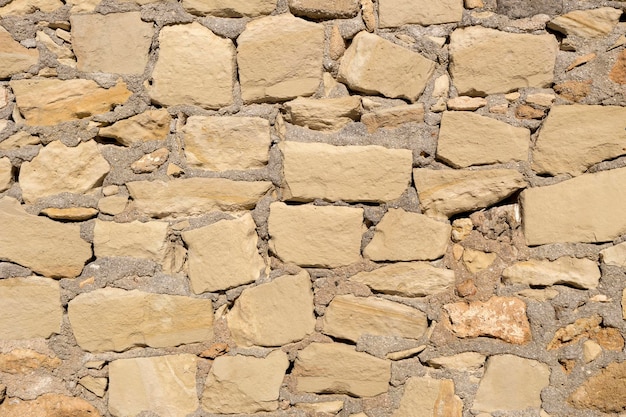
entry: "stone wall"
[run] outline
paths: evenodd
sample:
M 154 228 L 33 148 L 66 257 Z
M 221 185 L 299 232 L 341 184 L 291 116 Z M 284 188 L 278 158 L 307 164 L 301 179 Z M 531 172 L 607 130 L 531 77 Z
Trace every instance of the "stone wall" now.
M 231 414 L 312 417 L 602 416 L 626 413 L 625 301 L 626 253 L 626 4 L 622 1 L 559 0 L 0 0 L 0 416 L 195 417 Z

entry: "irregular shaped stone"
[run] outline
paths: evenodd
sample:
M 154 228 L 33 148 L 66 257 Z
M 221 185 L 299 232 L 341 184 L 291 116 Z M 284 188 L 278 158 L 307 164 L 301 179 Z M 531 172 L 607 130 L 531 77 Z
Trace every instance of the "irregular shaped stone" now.
M 368 32 L 373 32 L 376 28 L 376 15 L 373 2 L 372 0 L 360 0 L 361 10 L 361 14 L 363 22 Z
M 439 258 L 444 254 L 450 238 L 451 228 L 449 224 L 438 221 L 418 213 L 407 212 L 402 209 L 389 209 L 382 219 L 376 226 L 373 238 L 363 251 L 364 256 L 374 261 L 399 261 L 430 260 Z
M 626 84 L 626 50 L 622 50 L 622 51 L 618 56 L 615 63 L 610 72 L 609 75 L 610 80 L 616 83 L 621 84 Z M 625 39 L 626 39 L 626 36 L 622 35 Z
M 131 164 L 131 168 L 133 172 L 137 174 L 146 173 L 150 173 L 156 170 L 166 162 L 169 156 L 169 150 L 166 148 L 160 148 L 155 151 L 145 155 Z
M 403 395 L 400 401 L 400 406 L 393 412 L 392 417 L 461 417 L 463 412 L 463 402 L 455 393 L 454 381 L 447 379 L 436 379 L 429 377 L 411 377 L 405 382 Z
M 258 358 L 238 355 L 234 356 L 221 356 L 215 359 L 211 367 L 202 396 L 202 408 L 209 413 L 231 414 L 236 413 L 251 413 L 277 410 L 279 393 L 289 362 L 287 355 L 280 350 L 275 350 L 264 358 Z
M 481 368 L 485 362 L 486 356 L 477 352 L 465 352 L 455 355 L 443 357 L 438 357 L 427 360 L 428 365 L 437 369 L 441 368 L 466 371 L 471 370 L 475 370 Z
M 46 13 L 50 13 L 55 11 L 61 7 L 63 7 L 63 3 L 59 0 L 14 0 L 0 8 L 0 17 L 30 14 L 39 11 Z
M 423 168 L 413 170 L 413 177 L 421 205 L 425 213 L 438 217 L 449 217 L 454 215 L 487 207 L 505 199 L 515 192 L 527 186 L 523 176 L 518 171 L 509 169 L 478 170 L 478 171 L 435 170 Z
M 183 7 L 190 13 L 198 15 L 211 15 L 221 17 L 253 17 L 270 14 L 276 8 L 276 0 L 248 0 L 244 1 L 236 0 L 182 0 Z
M 554 261 L 533 259 L 526 261 L 518 262 L 507 268 L 502 273 L 503 282 L 517 284 L 527 284 L 531 286 L 549 286 L 557 284 L 563 284 L 583 289 L 595 289 L 598 285 L 601 274 L 596 262 L 586 259 L 578 259 L 570 257 L 561 257 Z
M 0 406 L 0 414 L 4 417 L 26 417 L 35 416 L 58 417 L 68 416 L 77 417 L 102 417 L 98 410 L 84 399 L 80 398 L 57 394 L 44 394 L 34 400 L 28 401 L 23 401 L 14 397 L 9 401 L 4 401 Z
M 547 27 L 551 29 L 562 33 L 565 35 L 573 35 L 585 38 L 592 38 L 609 35 L 617 24 L 622 13 L 622 10 L 609 7 L 603 7 L 598 9 L 586 10 L 576 10 L 555 18 L 547 23 Z
M 544 289 L 528 289 L 520 291 L 516 294 L 518 295 L 532 299 L 540 302 L 544 302 L 552 299 L 556 297 L 560 294 L 558 290 L 548 288 Z
M 187 179 L 174 179 L 166 182 L 162 181 L 136 181 L 127 183 L 126 185 L 133 200 L 133 207 L 144 213 L 153 217 L 159 217 L 199 214 L 217 210 L 231 211 L 254 208 L 258 200 L 270 190 L 272 183 L 260 181 L 253 182 L 235 181 L 219 178 L 189 178 Z
M 39 57 L 39 53 L 37 49 L 28 49 L 19 44 L 19 42 L 15 41 L 11 35 L 7 30 L 0 26 L 0 78 L 8 78 L 15 74 L 26 72 L 29 68 L 38 63 Z M 3 16 L 3 8 L 0 8 L 0 16 Z
M 329 41 L 329 55 L 331 59 L 336 60 L 340 59 L 343 55 L 346 49 L 345 41 L 342 36 L 338 25 L 334 24 L 331 30 Z M 330 74 L 325 72 L 323 76 L 324 90 L 324 95 L 329 96 L 331 91 L 339 85 Z
M 487 102 L 485 98 L 479 97 L 460 96 L 458 97 L 452 98 L 447 101 L 446 105 L 448 110 L 463 111 L 473 111 L 478 109 L 487 105 Z
M 78 382 L 82 386 L 86 389 L 94 394 L 99 397 L 104 397 L 108 383 L 108 378 L 97 378 L 87 374 L 87 376 L 80 378 Z
M 234 306 L 227 316 L 228 324 L 233 339 L 241 346 L 279 346 L 299 341 L 315 331 L 315 319 L 311 281 L 307 272 L 303 271 L 294 276 L 281 276 L 268 283 L 245 289 L 236 301 Z
M 188 248 L 188 273 L 192 289 L 196 294 L 226 290 L 230 288 L 254 282 L 266 268 L 266 263 L 257 250 L 258 237 L 256 233 L 256 226 L 250 214 L 246 214 L 236 220 L 222 220 L 207 226 L 183 232 L 182 236 Z
M 145 293 L 135 290 L 127 291 L 116 288 L 105 288 L 81 294 L 70 301 L 68 308 L 69 319 L 78 344 L 82 349 L 92 352 L 114 351 L 119 352 L 135 346 L 167 347 L 190 343 L 203 342 L 213 339 L 213 316 L 212 301 L 205 299 L 198 299 L 180 296 Z
M 63 311 L 61 305 L 59 283 L 50 279 L 35 277 L 26 278 L 8 278 L 0 280 L 0 306 L 1 310 L 12 314 L 0 316 L 0 329 L 1 339 L 22 339 L 47 338 L 56 333 L 60 333 Z M 11 224 L 3 222 L 1 224 Z
M 42 368 L 49 370 L 52 370 L 60 366 L 62 362 L 58 357 L 51 357 L 42 354 L 30 349 L 15 349 L 7 353 L 0 354 L 0 372 L 12 374 L 24 374 Z M 38 299 L 40 302 L 45 300 Z M 54 315 L 58 317 L 58 313 Z
M 602 347 L 594 341 L 588 340 L 583 343 L 583 358 L 586 364 L 595 360 L 602 352 Z
M 603 262 L 607 265 L 623 267 L 626 267 L 626 242 L 624 242 L 600 251 L 600 254 Z
M 409 358 L 416 355 L 421 352 L 424 351 L 427 346 L 425 345 L 421 345 L 414 348 L 398 351 L 387 353 L 384 358 L 395 361 L 404 359 Z
M 506 354 L 489 357 L 487 362 L 484 376 L 481 381 L 472 406 L 472 411 L 482 411 L 486 412 L 524 410 L 530 408 L 538 411 L 541 406 L 541 391 L 549 385 L 550 369 L 546 364 L 533 360 Z
M 228 116 L 218 117 L 190 116 L 182 130 L 185 142 L 185 155 L 188 165 L 192 167 L 217 171 L 253 169 L 263 168 L 268 161 L 271 142 L 269 121 L 255 117 L 232 117 Z
M 324 131 L 334 131 L 339 130 L 360 117 L 361 98 L 357 96 L 347 96 L 346 97 L 319 99 L 315 99 L 299 97 L 294 100 L 284 104 L 285 116 L 285 120 L 292 124 L 306 127 L 310 129 Z
M 270 239 L 269 243 L 271 251 L 285 262 L 292 262 L 301 266 L 333 268 L 357 262 L 361 259 L 360 253 L 361 239 L 363 231 L 363 209 L 348 207 L 303 205 L 299 206 L 288 206 L 282 202 L 271 203 L 268 224 Z
M 610 364 L 584 382 L 568 399 L 573 406 L 580 409 L 585 409 L 596 410 L 605 413 L 623 413 L 626 409 L 626 389 L 622 383 L 626 376 L 626 362 L 616 362 Z
M 356 297 L 352 295 L 337 295 L 326 309 L 323 319 L 323 332 L 328 335 L 357 342 L 362 335 L 385 336 L 392 336 L 413 339 L 418 339 L 423 335 L 428 327 L 427 315 L 414 308 L 387 300 L 374 297 Z
M 108 112 L 117 105 L 125 103 L 132 94 L 127 88 L 125 83 L 121 81 L 115 86 L 108 89 L 100 87 L 93 80 L 77 79 L 64 80 L 35 78 L 33 79 L 13 80 L 9 84 L 15 94 L 17 107 L 24 118 L 27 125 L 36 125 L 51 126 L 59 123 L 81 119 Z
M 626 167 L 581 176 L 549 186 L 531 188 L 522 192 L 520 198 L 522 208 L 524 233 L 528 245 L 537 245 L 560 242 L 604 242 L 613 240 L 626 232 L 626 217 L 622 216 L 626 208 L 626 195 L 622 192 L 626 183 Z
M 410 263 L 398 263 L 390 264 L 369 272 L 361 272 L 351 277 L 349 280 L 367 285 L 372 291 L 381 293 L 406 297 L 421 297 L 436 294 L 445 291 L 453 285 L 455 281 L 455 276 L 454 271 L 435 267 L 425 262 L 414 262 Z
M 463 168 L 475 165 L 482 165 L 527 160 L 530 141 L 530 131 L 525 128 L 511 126 L 507 123 L 471 112 L 448 112 L 443 113 L 437 146 L 437 158 L 455 168 Z
M 324 46 L 324 29 L 322 25 L 306 21 L 287 14 L 275 15 L 254 20 L 248 23 L 245 30 L 237 39 L 237 61 L 243 101 L 247 102 L 280 101 L 287 100 L 300 96 L 309 96 L 316 91 L 322 79 L 322 65 Z
M 156 262 L 162 262 L 166 251 L 166 241 L 168 224 L 164 222 L 145 222 L 135 221 L 128 223 L 118 223 L 111 221 L 106 221 L 96 220 L 94 230 L 93 246 L 96 257 L 129 257 L 146 259 L 150 259 Z
M 295 377 L 298 391 L 315 393 L 344 394 L 360 397 L 366 397 L 378 395 L 387 392 L 391 375 L 391 362 L 355 350 L 352 346 L 336 343 L 311 343 L 310 345 L 299 351 L 292 373 Z
M 435 63 L 419 54 L 402 47 L 380 37 L 363 31 L 356 35 L 342 58 L 338 76 L 338 80 L 348 85 L 348 87 L 356 91 L 368 94 L 380 94 L 392 98 L 404 98 L 414 102 L 420 96 L 434 71 Z
M 43 209 L 40 213 L 52 219 L 58 220 L 75 221 L 82 221 L 87 220 L 94 217 L 98 214 L 98 210 L 93 208 L 87 207 L 58 208 L 57 208 L 48 207 L 50 208 Z
M 497 338 L 513 344 L 525 344 L 531 340 L 531 332 L 526 312 L 526 304 L 521 300 L 514 297 L 501 297 L 495 296 L 484 302 L 480 301 L 473 301 L 468 304 L 463 302 L 443 305 L 450 318 L 452 331 L 460 338 L 485 336 Z
M 595 341 L 604 348 L 610 350 L 621 351 L 624 347 L 624 339 L 621 335 L 619 330 L 615 328 L 602 326 L 603 319 L 599 314 L 595 314 L 590 317 L 585 317 L 578 319 L 573 323 L 557 330 L 554 337 L 547 346 L 548 350 L 558 349 L 564 346 L 575 344 L 582 339 L 589 338 Z
M 357 15 L 359 8 L 359 0 L 289 0 L 289 6 L 290 10 L 294 15 L 308 17 L 314 19 L 336 19 L 351 18 Z
M 117 417 L 128 416 L 135 416 L 144 411 L 151 411 L 160 415 L 175 417 L 184 417 L 196 410 L 199 404 L 196 387 L 197 356 L 189 354 L 179 354 L 154 357 L 123 359 L 114 360 L 109 365 L 109 376 L 110 382 L 108 408 L 112 415 Z
M 32 161 L 22 163 L 20 170 L 19 179 L 23 198 L 26 203 L 34 203 L 37 199 L 66 192 L 79 194 L 84 193 L 100 184 L 104 177 L 109 173 L 110 167 L 107 161 L 103 158 L 95 141 L 82 142 L 77 147 L 68 147 L 59 141 L 54 141 L 40 150 L 38 154 Z
M 410 122 L 421 123 L 424 121 L 424 107 L 423 103 L 414 103 L 416 104 L 396 106 L 375 111 L 361 115 L 361 121 L 367 128 L 369 133 L 373 133 L 378 129 L 383 127 L 390 128 L 394 128 Z
M 0 226 L 0 259 L 19 264 L 28 268 L 39 274 L 54 278 L 75 277 L 79 275 L 88 259 L 92 257 L 91 245 L 80 237 L 80 227 L 76 225 L 59 223 L 46 218 L 27 214 L 18 201 L 11 198 L 5 197 L 0 200 Z
M 11 187 L 11 183 L 13 179 L 13 167 L 11 162 L 8 157 L 0 158 L 0 192 L 3 192 Z
M 486 269 L 497 259 L 497 255 L 494 253 L 488 253 L 474 250 L 467 248 L 463 251 L 463 263 L 469 272 L 475 274 Z
M 532 106 L 523 104 L 516 107 L 515 111 L 515 115 L 517 119 L 529 120 L 532 119 L 537 119 L 537 120 L 541 119 L 546 115 L 542 109 L 538 109 Z
M 98 135 L 102 137 L 111 138 L 115 139 L 120 144 L 126 146 L 130 146 L 135 143 L 139 143 L 148 141 L 165 140 L 170 130 L 171 117 L 166 109 L 159 109 L 155 110 L 150 110 L 117 122 L 110 126 L 103 127 L 99 129 Z
M 592 80 L 591 79 L 583 81 L 570 80 L 557 84 L 553 87 L 555 92 L 561 97 L 567 100 L 578 102 L 585 98 L 591 91 Z
M 463 14 L 463 0 L 445 0 L 434 2 L 427 0 L 381 0 L 379 3 L 379 24 L 381 28 L 385 28 L 398 27 L 409 24 L 415 24 L 423 26 L 438 24 L 460 22 Z
M 296 403 L 295 406 L 297 409 L 301 409 L 306 411 L 316 413 L 324 413 L 337 414 L 342 410 L 344 405 L 344 401 L 339 400 L 337 401 L 332 401 L 312 403 Z
M 0 150 L 4 151 L 11 150 L 19 149 L 31 145 L 37 145 L 41 143 L 39 137 L 31 135 L 24 131 L 20 131 L 15 134 L 10 136 L 1 142 L 0 143 Z M 1 122 L 0 125 L 1 128 Z
M 122 213 L 125 209 L 128 203 L 128 198 L 120 196 L 110 196 L 102 198 L 98 201 L 98 210 L 102 213 L 112 215 L 116 215 Z
M 287 141 L 280 144 L 283 157 L 283 170 L 285 178 L 286 199 L 298 201 L 309 201 L 319 198 L 331 201 L 348 201 L 385 202 L 399 198 L 406 190 L 410 183 L 412 163 L 412 152 L 407 149 L 390 149 L 379 146 L 336 146 L 319 143 L 306 143 Z
M 532 153 L 532 169 L 538 173 L 556 175 L 563 173 L 567 173 L 574 176 L 583 173 L 594 164 L 626 154 L 624 144 L 626 140 L 626 108 L 618 106 L 580 105 L 553 106 L 541 129 Z M 589 134 L 589 126 L 593 126 L 593 136 Z
M 548 87 L 552 84 L 558 43 L 553 35 L 515 34 L 477 26 L 455 29 L 450 38 L 450 51 L 451 59 L 450 70 L 454 84 L 460 95 L 483 96 L 490 94 L 507 93 L 521 88 L 534 87 Z
M 147 88 L 151 98 L 155 102 L 164 106 L 170 106 L 182 104 L 194 105 L 209 109 L 216 109 L 233 104 L 235 48 L 231 40 L 222 38 L 216 35 L 203 25 L 194 22 L 190 24 L 166 26 L 159 32 L 159 57 L 152 73 L 152 82 Z M 205 51 L 212 51 L 208 55 Z

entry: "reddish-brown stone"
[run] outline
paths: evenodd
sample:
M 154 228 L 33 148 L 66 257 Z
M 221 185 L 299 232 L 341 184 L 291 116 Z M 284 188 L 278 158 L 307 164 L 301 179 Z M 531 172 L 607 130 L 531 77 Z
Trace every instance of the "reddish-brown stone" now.
M 626 84 L 626 48 L 618 55 L 616 62 L 613 67 L 609 74 L 609 78 L 614 82 L 620 84 Z

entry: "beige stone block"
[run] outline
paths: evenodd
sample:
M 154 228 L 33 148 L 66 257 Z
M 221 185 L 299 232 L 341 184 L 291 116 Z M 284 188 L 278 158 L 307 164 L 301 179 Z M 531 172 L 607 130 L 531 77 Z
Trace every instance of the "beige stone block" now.
M 195 168 L 217 171 L 255 169 L 263 168 L 267 164 L 271 142 L 269 121 L 255 117 L 233 117 L 229 116 L 217 117 L 190 116 L 182 130 L 184 137 L 185 145 L 184 150 L 188 165 Z
M 506 354 L 504 355 L 496 355 L 489 358 L 486 365 L 485 373 L 481 381 L 472 406 L 472 411 L 484 412 L 501 411 L 511 411 L 531 409 L 538 410 L 541 406 L 541 391 L 549 385 L 550 369 L 546 364 L 533 360 Z
M 132 94 L 127 88 L 125 83 L 121 81 L 113 87 L 107 89 L 100 87 L 93 80 L 77 79 L 64 80 L 54 79 L 33 78 L 33 79 L 14 80 L 9 83 L 16 97 L 17 108 L 24 118 L 27 125 L 37 125 L 50 126 L 63 122 L 81 119 L 110 111 L 117 105 L 125 103 Z
M 446 104 L 447 109 L 455 111 L 473 111 L 478 109 L 487 105 L 487 102 L 485 98 L 479 97 L 460 96 L 458 97 L 452 98 L 447 101 Z
M 348 201 L 385 202 L 399 198 L 411 183 L 412 153 L 409 149 L 390 149 L 379 146 L 336 146 L 319 143 L 306 143 L 287 141 L 280 144 L 283 157 L 283 170 L 285 178 L 285 194 L 287 199 L 297 201 L 309 201 L 319 198 L 330 201 Z
M 586 10 L 575 10 L 564 15 L 558 16 L 547 23 L 547 27 L 551 29 L 562 33 L 566 35 L 572 35 L 587 38 L 594 38 L 608 35 L 618 23 L 619 19 L 622 14 L 621 10 L 609 7 L 603 7 L 601 8 Z
M 518 190 L 527 187 L 523 176 L 518 171 L 509 169 L 498 169 L 473 171 L 467 170 L 438 170 L 419 168 L 413 171 L 414 184 L 417 190 L 421 206 L 426 214 L 439 217 L 449 217 L 456 214 L 472 211 L 490 206 L 505 199 Z
M 21 374 L 30 373 L 38 369 L 52 370 L 58 368 L 62 362 L 58 357 L 51 357 L 30 349 L 23 349 L 19 348 L 10 351 L 10 352 L 0 354 L 0 372 L 11 374 Z M 58 312 L 56 315 L 58 318 Z M 40 299 L 39 301 L 44 301 Z
M 105 176 L 109 173 L 110 167 L 108 163 L 101 154 L 96 141 L 81 142 L 77 147 L 68 147 L 59 141 L 54 141 L 40 150 L 37 156 L 29 162 L 22 163 L 19 176 L 19 181 L 22 191 L 22 197 L 26 203 L 33 203 L 38 199 L 66 192 L 79 194 L 84 193 L 99 185 Z
M 266 265 L 257 248 L 258 238 L 256 231 L 256 226 L 250 214 L 246 214 L 236 220 L 222 220 L 207 226 L 192 230 L 183 232 L 182 236 L 188 248 L 188 272 L 193 292 L 197 294 L 224 290 L 253 282 L 257 279 L 265 269 Z
M 147 259 L 153 260 L 158 263 L 162 262 L 165 254 L 168 224 L 164 222 L 145 222 L 135 221 L 128 223 L 118 223 L 111 221 L 96 220 L 94 230 L 94 237 L 93 242 L 95 255 L 98 257 L 129 257 Z
M 138 174 L 145 173 L 152 173 L 165 163 L 169 157 L 169 150 L 166 148 L 160 148 L 155 151 L 147 154 L 146 154 L 131 164 L 131 169 L 134 173 Z
M 365 353 L 356 351 L 354 347 L 338 343 L 314 343 L 299 351 L 292 373 L 295 377 L 298 391 L 314 393 L 335 394 L 345 394 L 360 397 L 366 397 L 375 396 L 387 392 L 391 375 L 391 361 L 380 359 Z
M 59 59 L 65 59 L 73 61 L 75 60 L 75 56 L 71 49 L 67 46 L 57 44 L 49 35 L 42 31 L 38 31 L 36 35 L 36 40 L 39 44 L 44 46 L 51 53 Z
M 97 409 L 84 399 L 76 397 L 69 397 L 65 395 L 55 394 L 43 394 L 34 400 L 24 401 L 17 398 L 13 398 L 9 401 L 4 401 L 0 406 L 0 414 L 4 417 L 20 417 L 43 416 L 50 417 L 61 416 L 84 417 L 102 417 Z
M 183 104 L 194 105 L 209 109 L 216 109 L 233 104 L 233 93 L 235 62 L 235 48 L 231 40 L 222 38 L 216 35 L 203 25 L 195 22 L 189 24 L 166 26 L 159 32 L 159 56 L 152 74 L 152 82 L 147 88 L 151 98 L 154 102 L 166 106 Z M 211 51 L 210 55 L 205 51 Z
M 58 220 L 73 221 L 82 221 L 87 220 L 94 217 L 98 215 L 98 210 L 93 208 L 87 207 L 56 208 L 48 207 L 50 208 L 43 209 L 40 213 L 52 219 Z
M 532 168 L 536 173 L 556 175 L 566 173 L 575 176 L 583 173 L 594 164 L 626 154 L 626 108 L 617 106 L 583 105 L 561 105 L 552 107 L 548 116 L 544 121 L 532 153 Z M 593 134 L 589 134 L 590 126 L 593 126 Z
M 300 96 L 309 96 L 316 91 L 322 81 L 322 64 L 324 48 L 324 27 L 320 24 L 305 21 L 287 14 L 264 17 L 248 23 L 244 32 L 237 38 L 237 61 L 243 101 L 247 102 L 280 101 L 287 100 Z
M 61 305 L 59 284 L 51 279 L 36 277 L 23 278 L 8 278 L 0 280 L 0 310 L 11 313 L 0 316 L 0 339 L 17 339 L 49 338 L 52 334 L 60 333 L 63 311 Z
M 518 292 L 517 295 L 535 300 L 540 302 L 544 302 L 553 299 L 559 295 L 559 291 L 551 288 L 544 289 L 529 289 L 523 290 Z
M 3 151 L 13 150 L 21 148 L 32 145 L 37 145 L 41 143 L 39 137 L 31 135 L 24 131 L 20 131 L 10 136 L 1 142 L 0 143 L 0 150 Z M 0 126 L 1 128 L 1 121 Z
M 254 208 L 258 200 L 268 192 L 273 185 L 269 182 L 259 181 L 253 182 L 235 181 L 219 178 L 190 178 L 186 179 L 175 179 L 168 181 L 136 181 L 127 183 L 126 185 L 133 200 L 132 206 L 142 212 L 153 217 L 161 217 L 199 214 L 218 210 L 227 211 L 246 210 Z
M 234 340 L 241 346 L 279 346 L 300 341 L 315 330 L 315 319 L 311 281 L 307 272 L 303 271 L 294 276 L 281 276 L 268 283 L 245 289 L 236 301 L 234 306 L 227 316 L 229 328 Z
M 340 59 L 343 55 L 346 49 L 345 41 L 342 36 L 339 26 L 336 24 L 332 26 L 329 42 L 329 55 L 331 59 L 336 60 Z M 329 96 L 331 91 L 335 88 L 338 84 L 334 79 L 329 73 L 325 72 L 323 76 L 324 88 L 324 96 Z
M 80 227 L 76 225 L 60 223 L 44 217 L 27 214 L 18 201 L 9 197 L 5 197 L 0 200 L 0 226 L 0 258 L 27 267 L 39 274 L 54 278 L 75 277 L 79 275 L 88 259 L 92 257 L 91 245 L 80 237 Z
M 530 132 L 527 128 L 516 127 L 489 117 L 479 115 L 472 112 L 443 112 L 437 147 L 437 158 L 449 165 L 456 168 L 463 168 L 475 165 L 481 165 L 501 163 L 506 163 L 512 161 L 527 161 L 530 139 Z
M 563 284 L 582 289 L 595 289 L 598 285 L 601 274 L 599 269 L 597 263 L 588 259 L 580 259 L 569 257 L 562 257 L 553 261 L 532 259 L 527 261 L 518 262 L 507 268 L 502 272 L 502 278 L 504 282 L 516 284 L 527 284 L 531 286 L 551 286 L 557 284 Z
M 416 104 L 396 106 L 388 108 L 373 111 L 373 112 L 363 114 L 361 117 L 361 121 L 367 128 L 371 134 L 380 128 L 394 128 L 410 122 L 417 123 L 422 123 L 424 120 L 424 107 L 423 103 L 416 103 Z
M 297 409 L 301 409 L 307 412 L 318 413 L 322 413 L 337 414 L 342 410 L 344 405 L 344 401 L 339 400 L 335 401 L 331 401 L 312 403 L 296 403 L 295 406 Z
M 183 7 L 190 13 L 198 15 L 209 15 L 221 17 L 253 17 L 270 14 L 276 7 L 276 0 L 248 0 L 244 1 L 238 0 L 182 0 Z
M 599 344 L 594 341 L 590 340 L 586 340 L 583 344 L 583 358 L 586 364 L 595 360 L 602 352 L 602 348 Z
M 11 162 L 8 157 L 0 158 L 0 192 L 3 192 L 11 187 L 11 183 L 13 179 L 13 167 Z
M 410 377 L 404 385 L 404 392 L 400 402 L 400 406 L 393 412 L 392 417 L 461 417 L 463 412 L 463 402 L 455 393 L 454 381 L 447 379 L 436 379 L 429 377 Z
M 356 342 L 364 335 L 398 337 L 413 339 L 419 339 L 425 332 L 428 326 L 426 314 L 414 308 L 387 300 L 374 297 L 356 297 L 352 295 L 337 295 L 327 307 L 323 319 L 323 333 L 342 339 L 346 339 Z
M 623 415 L 623 400 L 625 393 L 624 388 L 620 382 L 626 373 L 626 362 L 615 362 L 610 364 L 593 375 L 580 386 L 576 390 L 568 399 L 568 403 L 579 409 L 583 409 L 588 413 L 595 409 L 599 412 L 616 415 Z
M 145 411 L 152 412 L 160 416 L 179 417 L 184 417 L 192 413 L 198 408 L 199 404 L 196 387 L 197 356 L 189 354 L 181 354 L 153 357 L 122 359 L 114 360 L 109 365 L 109 376 L 110 382 L 108 408 L 114 417 L 135 416 Z
M 604 264 L 612 266 L 626 267 L 626 242 L 624 242 L 600 251 L 601 258 Z
M 488 268 L 497 259 L 497 255 L 494 253 L 488 253 L 474 250 L 467 248 L 463 251 L 462 259 L 464 264 L 468 271 L 474 274 L 478 273 Z
M 166 109 L 159 109 L 155 110 L 150 110 L 117 122 L 110 126 L 100 128 L 98 136 L 116 139 L 117 142 L 125 146 L 130 146 L 135 143 L 139 143 L 148 141 L 165 140 L 170 130 L 171 117 Z
M 414 348 L 403 350 L 391 352 L 386 354 L 384 358 L 396 361 L 412 357 L 425 350 L 426 345 L 421 345 Z
M 289 0 L 289 6 L 290 10 L 294 15 L 307 17 L 314 19 L 334 19 L 351 18 L 357 15 L 359 8 L 359 0 Z
M 377 224 L 373 238 L 363 251 L 364 256 L 375 261 L 405 261 L 438 259 L 444 254 L 450 239 L 451 228 L 449 224 L 435 220 L 418 213 L 407 212 L 402 209 L 389 209 L 381 221 Z
M 275 350 L 264 358 L 258 358 L 239 355 L 233 356 L 221 356 L 215 359 L 208 375 L 202 397 L 202 407 L 206 412 L 223 414 L 248 413 L 277 410 L 278 406 L 279 391 L 289 364 L 288 356 L 280 350 Z
M 626 209 L 626 195 L 623 191 L 626 183 L 626 167 L 581 176 L 549 186 L 531 188 L 522 192 L 520 200 L 522 209 L 524 234 L 528 245 L 537 245 L 560 242 L 604 242 L 613 240 L 626 232 L 626 218 L 623 214 Z
M 80 378 L 78 382 L 86 389 L 94 394 L 99 397 L 104 397 L 108 383 L 107 378 L 100 378 L 94 377 L 88 374 L 87 376 Z
M 270 205 L 270 213 L 268 223 L 270 238 L 269 245 L 273 253 L 285 262 L 292 262 L 300 266 L 304 266 L 333 268 L 358 262 L 361 258 L 360 254 L 361 238 L 364 231 L 363 224 L 363 209 L 347 207 L 303 205 L 299 206 L 288 206 L 283 203 L 278 202 Z
M 0 17 L 3 17 L 30 14 L 39 11 L 46 13 L 51 13 L 64 6 L 60 0 L 14 0 L 0 8 Z
M 387 265 L 369 272 L 361 272 L 351 277 L 349 280 L 367 285 L 372 291 L 385 294 L 396 295 L 406 297 L 421 297 L 436 294 L 445 291 L 453 285 L 455 281 L 455 276 L 454 271 L 435 267 L 426 262 L 407 262 L 405 263 L 395 263 Z
M 0 78 L 8 78 L 15 74 L 27 71 L 31 67 L 37 64 L 39 59 L 39 52 L 35 49 L 29 49 L 24 47 L 14 40 L 10 33 L 4 27 L 0 27 Z M 0 8 L 0 16 L 3 16 L 3 8 Z
M 353 121 L 358 120 L 360 116 L 361 98 L 357 96 L 345 96 L 347 97 L 315 99 L 299 97 L 294 100 L 284 104 L 285 116 L 285 120 L 290 123 L 316 130 L 333 132 L 341 129 Z
M 552 83 L 558 43 L 553 35 L 538 35 L 509 33 L 478 26 L 455 29 L 450 38 L 450 53 L 451 59 L 450 70 L 455 87 L 461 95 L 482 95 L 505 93 L 527 87 L 547 87 Z
M 465 352 L 450 356 L 437 357 L 427 360 L 427 364 L 432 367 L 464 371 L 469 371 L 476 370 L 482 367 L 486 360 L 486 356 L 477 352 Z
M 366 28 L 367 32 L 372 32 L 376 29 L 377 23 L 376 15 L 373 0 L 360 0 L 361 10 L 361 16 Z
M 116 215 L 122 213 L 126 209 L 128 202 L 128 198 L 114 195 L 114 196 L 105 197 L 101 198 L 98 202 L 98 208 L 101 213 L 112 215 Z
M 463 14 L 463 0 L 442 0 L 438 1 L 422 0 L 379 0 L 379 23 L 380 27 L 385 28 L 398 27 L 409 24 L 415 24 L 424 26 L 447 23 L 460 22 Z
M 180 296 L 146 293 L 135 290 L 127 291 L 116 288 L 105 288 L 81 294 L 70 301 L 68 308 L 69 319 L 78 344 L 82 349 L 92 352 L 123 351 L 135 346 L 164 347 L 171 347 L 183 344 L 210 341 L 213 337 L 213 316 L 212 301 L 205 299 L 198 299 Z
M 380 94 L 392 98 L 404 98 L 414 102 L 420 96 L 434 71 L 435 63 L 414 52 L 395 44 L 376 35 L 365 32 L 361 32 L 354 37 L 352 43 L 343 56 L 339 70 L 338 79 L 353 90 L 367 94 Z

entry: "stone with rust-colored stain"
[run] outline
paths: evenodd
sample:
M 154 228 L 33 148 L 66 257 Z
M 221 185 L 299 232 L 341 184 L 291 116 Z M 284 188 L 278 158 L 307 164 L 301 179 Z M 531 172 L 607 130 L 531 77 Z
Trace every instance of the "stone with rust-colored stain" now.
M 620 84 L 626 84 L 626 50 L 624 48 L 618 56 L 614 65 L 611 70 L 609 74 L 609 78 L 614 82 Z
M 227 343 L 219 342 L 221 343 L 216 343 L 212 345 L 207 349 L 203 351 L 198 355 L 201 357 L 210 359 L 214 359 L 217 357 L 229 352 L 230 349 Z
M 135 143 L 139 143 L 148 141 L 165 140 L 170 130 L 171 117 L 166 109 L 158 109 L 156 110 L 149 110 L 129 118 L 121 120 L 110 126 L 103 127 L 99 129 L 99 136 L 114 139 L 119 143 L 125 146 L 129 146 Z
M 626 378 L 626 362 L 621 362 L 611 364 L 587 380 L 569 397 L 568 401 L 577 408 L 596 410 L 605 413 L 623 413 L 626 409 L 626 388 L 624 381 Z
M 0 372 L 15 374 L 21 373 L 22 374 L 41 368 L 52 370 L 59 367 L 63 361 L 56 357 L 51 357 L 30 349 L 15 349 L 7 353 L 0 353 Z
M 0 26 L 0 78 L 8 78 L 15 74 L 27 71 L 32 66 L 38 63 L 39 57 L 39 53 L 37 49 L 30 49 L 26 48 L 13 39 L 11 35 L 7 30 Z M 2 12 L 2 8 L 0 8 L 0 16 Z M 0 105 L 1 108 L 5 105 Z
M 515 114 L 518 119 L 540 119 L 545 116 L 545 112 L 530 105 L 523 104 L 518 106 L 515 110 Z
M 463 412 L 463 402 L 459 397 L 455 395 L 455 389 L 454 382 L 449 379 L 436 379 L 429 377 L 411 377 L 405 383 L 403 396 L 400 401 L 400 406 L 393 412 L 392 417 L 461 417 Z
M 577 319 L 574 323 L 568 325 L 556 331 L 555 335 L 547 347 L 548 350 L 558 349 L 564 346 L 574 344 L 583 339 L 588 338 L 596 341 L 599 345 L 608 350 L 618 351 L 624 349 L 624 339 L 621 335 L 618 329 L 610 327 L 602 327 L 603 318 L 600 315 L 596 314 L 589 317 Z
M 72 397 L 56 394 L 45 394 L 34 400 L 24 401 L 15 398 L 10 401 L 4 401 L 0 406 L 0 414 L 4 417 L 38 417 L 42 416 L 49 417 L 100 417 L 101 415 L 94 406 L 82 398 Z
M 591 90 L 592 80 L 580 81 L 572 80 L 568 80 L 554 86 L 555 92 L 561 97 L 570 101 L 577 102 L 583 100 L 586 96 L 590 94 Z

